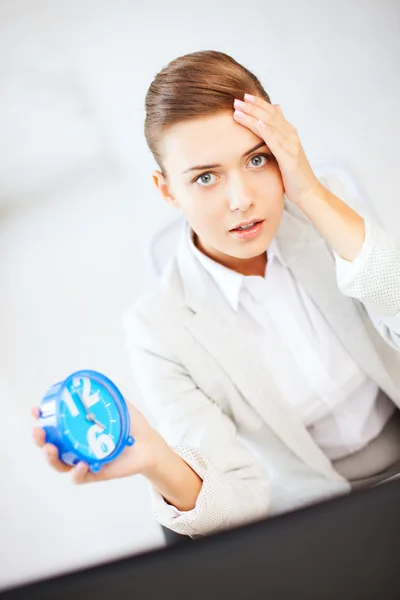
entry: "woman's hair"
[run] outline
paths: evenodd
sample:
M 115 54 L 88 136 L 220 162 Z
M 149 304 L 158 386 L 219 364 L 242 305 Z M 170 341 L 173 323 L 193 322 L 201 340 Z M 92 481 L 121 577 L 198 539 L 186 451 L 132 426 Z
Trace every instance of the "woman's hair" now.
M 227 54 L 218 51 L 208 50 L 190 53 L 179 57 L 173 60 L 156 75 L 147 92 L 145 102 L 146 115 L 144 127 L 146 141 L 162 173 L 166 176 L 160 147 L 160 143 L 167 130 L 175 124 L 187 120 L 214 114 L 221 111 L 233 110 L 233 99 L 243 97 L 246 92 L 262 97 L 270 103 L 270 99 L 257 77 L 251 72 Z

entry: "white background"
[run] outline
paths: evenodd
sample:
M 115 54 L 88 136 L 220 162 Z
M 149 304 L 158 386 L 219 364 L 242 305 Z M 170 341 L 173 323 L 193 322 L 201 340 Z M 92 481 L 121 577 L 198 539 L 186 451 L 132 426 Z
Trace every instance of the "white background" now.
M 136 389 L 124 343 L 121 316 L 153 279 L 148 251 L 149 240 L 158 228 L 178 215 L 160 199 L 150 176 L 155 166 L 143 136 L 144 95 L 155 74 L 176 56 L 201 49 L 223 50 L 254 72 L 261 80 L 274 103 L 280 104 L 286 116 L 297 128 L 310 161 L 337 160 L 349 164 L 368 193 L 370 202 L 387 230 L 400 235 L 399 168 L 400 140 L 400 7 L 396 0 L 319 1 L 315 0 L 164 2 L 158 0 L 140 5 L 133 0 L 52 0 L 1 0 L 0 5 L 0 385 L 1 426 L 0 447 L 0 588 L 163 545 L 163 536 L 152 515 L 146 481 L 141 477 L 79 487 L 73 486 L 68 476 L 53 473 L 32 443 L 30 410 L 50 385 L 81 367 L 101 370 L 146 412 Z

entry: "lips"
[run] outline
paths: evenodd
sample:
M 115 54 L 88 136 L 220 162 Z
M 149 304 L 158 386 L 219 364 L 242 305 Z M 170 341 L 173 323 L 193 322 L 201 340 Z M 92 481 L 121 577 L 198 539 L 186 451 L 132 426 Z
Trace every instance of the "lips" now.
M 254 240 L 261 234 L 263 229 L 264 221 L 261 221 L 247 228 L 243 229 L 234 229 L 230 231 L 233 236 L 242 243 Z
M 234 231 L 239 230 L 240 227 L 244 227 L 248 225 L 253 224 L 255 225 L 261 222 L 263 220 L 256 219 L 258 220 L 249 220 L 245 222 L 243 222 L 239 224 L 235 227 L 230 230 L 230 231 Z

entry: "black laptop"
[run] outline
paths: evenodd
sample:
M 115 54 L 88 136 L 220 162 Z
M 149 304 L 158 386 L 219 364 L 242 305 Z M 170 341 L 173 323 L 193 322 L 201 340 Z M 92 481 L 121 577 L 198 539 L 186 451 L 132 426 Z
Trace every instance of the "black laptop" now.
M 161 549 L 0 592 L 0 600 L 125 600 L 129 599 L 222 600 L 283 599 L 287 600 L 400 599 L 400 479 L 396 478 L 371 488 L 361 490 L 298 510 L 184 544 Z

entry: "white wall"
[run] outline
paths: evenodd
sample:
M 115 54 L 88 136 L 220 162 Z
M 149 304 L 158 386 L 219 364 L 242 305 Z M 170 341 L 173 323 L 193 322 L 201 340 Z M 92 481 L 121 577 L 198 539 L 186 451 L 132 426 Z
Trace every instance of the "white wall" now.
M 0 445 L 1 494 L 0 499 L 0 587 L 6 586 L 160 545 L 164 540 L 151 514 L 146 482 L 141 477 L 81 487 L 72 486 L 68 477 L 51 472 L 31 440 L 30 405 L 38 403 L 48 386 L 79 368 L 94 368 L 104 372 L 146 412 L 136 389 L 124 345 L 121 314 L 153 280 L 147 249 L 153 231 L 177 215 L 160 200 L 150 177 L 154 165 L 143 136 L 144 96 L 154 74 L 176 56 L 199 49 L 217 49 L 231 54 L 260 77 L 273 101 L 281 105 L 287 118 L 297 127 L 310 161 L 337 160 L 352 165 L 387 230 L 400 234 L 400 208 L 397 176 L 400 159 L 398 107 L 400 103 L 400 9 L 396 1 L 249 1 L 155 2 L 139 6 L 133 0 L 0 1 L 0 131 L 0 226 L 0 398 L 3 428 Z

